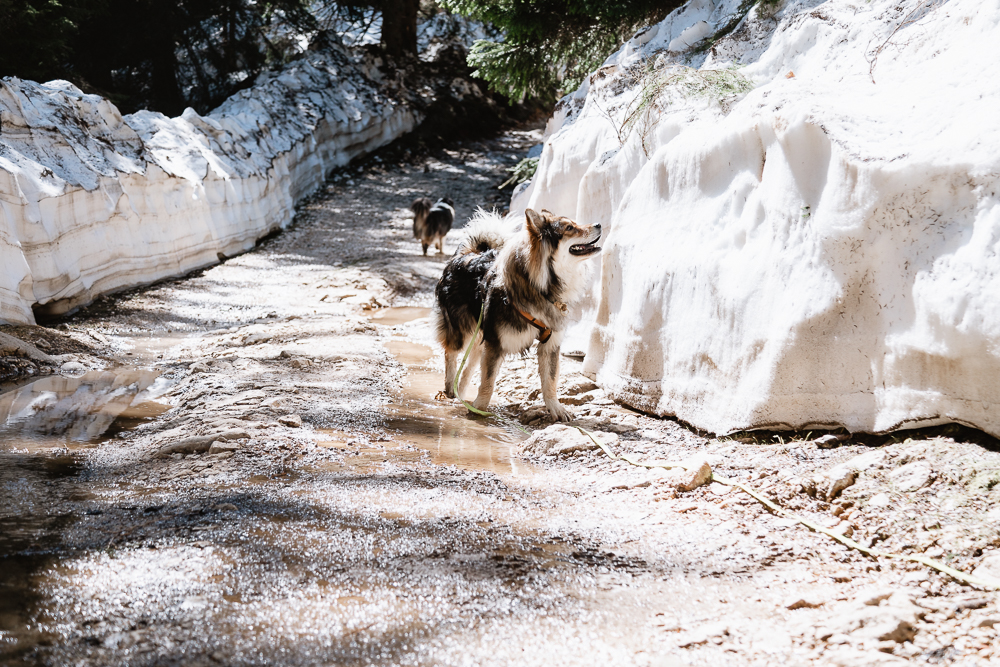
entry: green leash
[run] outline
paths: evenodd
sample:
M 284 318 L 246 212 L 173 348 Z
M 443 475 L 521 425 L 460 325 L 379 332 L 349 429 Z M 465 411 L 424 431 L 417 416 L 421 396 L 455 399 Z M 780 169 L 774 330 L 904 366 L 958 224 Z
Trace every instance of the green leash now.
M 460 396 L 458 389 L 459 381 L 473 347 L 477 341 L 478 334 L 481 328 L 485 310 L 485 302 L 481 309 L 480 315 L 470 343 L 466 350 L 458 370 L 453 381 L 453 392 L 470 412 L 486 417 L 492 417 L 501 422 L 501 427 L 505 422 L 498 415 L 478 409 Z M 510 423 L 526 435 L 530 435 L 530 432 L 512 421 Z
M 453 382 L 453 393 L 458 397 L 468 410 L 476 414 L 487 417 L 493 417 L 496 415 L 478 409 L 461 397 L 458 390 L 458 384 L 466 363 L 473 347 L 476 343 L 477 337 L 481 327 L 484 316 L 485 308 L 485 303 L 484 303 L 473 335 L 469 345 L 466 350 L 458 371 L 455 376 Z

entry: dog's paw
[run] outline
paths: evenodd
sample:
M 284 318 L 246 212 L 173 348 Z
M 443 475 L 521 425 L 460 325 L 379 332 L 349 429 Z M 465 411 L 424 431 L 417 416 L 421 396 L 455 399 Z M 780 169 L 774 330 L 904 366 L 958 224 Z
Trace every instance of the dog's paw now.
M 574 415 L 557 401 L 545 404 L 550 414 L 555 421 L 564 422 L 569 422 L 574 419 Z
M 439 401 L 445 401 L 450 400 L 454 396 L 449 396 L 447 392 L 442 390 L 437 393 L 434 400 Z

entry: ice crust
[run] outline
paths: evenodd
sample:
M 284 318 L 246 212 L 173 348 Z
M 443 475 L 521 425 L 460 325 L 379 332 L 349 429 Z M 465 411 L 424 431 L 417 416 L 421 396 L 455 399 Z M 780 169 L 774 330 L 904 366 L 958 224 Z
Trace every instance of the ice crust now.
M 605 226 L 604 252 L 589 296 L 577 313 L 582 322 L 575 332 L 587 350 L 585 368 L 615 398 L 642 410 L 673 416 L 714 433 L 754 428 L 846 427 L 852 431 L 878 432 L 950 422 L 966 423 L 1000 437 L 1000 58 L 1000 3 L 959 0 L 925 2 L 810 0 L 754 6 L 733 31 L 706 50 L 688 40 L 713 34 L 740 17 L 740 1 L 694 0 L 626 44 L 559 106 L 547 129 L 545 145 L 535 178 L 512 202 L 512 211 L 537 207 Z M 628 73 L 675 63 L 710 69 L 737 66 L 756 88 L 739 96 L 675 96 L 647 128 L 646 151 L 637 129 L 622 144 L 615 129 L 643 84 Z
M 411 107 L 388 98 L 367 66 L 336 45 L 309 52 L 279 71 L 261 75 L 253 87 L 238 92 L 205 117 L 189 109 L 176 119 L 145 111 L 123 117 L 108 99 L 84 93 L 64 80 L 42 84 L 6 77 L 0 84 L 0 322 L 33 323 L 33 305 L 52 313 L 63 313 L 104 293 L 185 273 L 252 247 L 257 239 L 291 222 L 296 202 L 322 184 L 329 171 L 408 132 L 419 121 Z

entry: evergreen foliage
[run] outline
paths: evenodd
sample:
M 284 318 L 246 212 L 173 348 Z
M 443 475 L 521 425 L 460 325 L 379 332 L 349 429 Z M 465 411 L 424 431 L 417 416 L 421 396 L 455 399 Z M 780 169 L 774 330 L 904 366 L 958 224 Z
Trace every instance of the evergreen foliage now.
M 56 78 L 51 75 L 60 71 L 72 52 L 72 44 L 78 29 L 78 23 L 87 13 L 90 2 L 84 1 L 71 2 L 68 6 L 58 0 L 0 0 L 0 75 L 15 74 L 23 78 L 35 80 Z
M 623 0 L 612 2 L 601 0 L 441 0 L 446 9 L 489 23 L 505 31 L 504 41 L 481 40 L 475 44 L 469 58 L 470 65 L 477 68 L 476 74 L 489 82 L 492 88 L 515 100 L 530 94 L 545 99 L 575 88 L 587 74 L 597 68 L 616 47 L 640 28 L 660 20 L 670 12 L 683 4 L 685 0 Z

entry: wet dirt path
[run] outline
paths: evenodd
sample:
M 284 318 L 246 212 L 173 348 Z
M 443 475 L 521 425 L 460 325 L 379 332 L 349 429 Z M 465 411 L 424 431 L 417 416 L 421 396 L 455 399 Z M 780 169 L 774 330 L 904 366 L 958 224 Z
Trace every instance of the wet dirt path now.
M 0 658 L 5 664 L 88 665 L 457 665 L 892 664 L 940 647 L 977 658 L 991 635 L 956 625 L 946 635 L 922 629 L 923 645 L 865 636 L 855 642 L 831 617 L 848 614 L 887 586 L 906 594 L 876 617 L 882 622 L 925 622 L 903 606 L 922 596 L 960 594 L 950 583 L 871 562 L 797 528 L 717 485 L 686 494 L 664 493 L 657 471 L 636 470 L 592 451 L 524 460 L 513 453 L 524 434 L 514 427 L 470 418 L 459 404 L 434 400 L 443 380 L 427 314 L 444 256 L 423 257 L 410 234 L 409 202 L 417 196 L 450 195 L 462 222 L 478 206 L 500 201 L 494 187 L 539 135 L 513 132 L 494 141 L 456 148 L 420 165 L 368 165 L 345 170 L 301 210 L 294 226 L 249 253 L 192 276 L 104 301 L 68 321 L 67 335 L 99 343 L 102 359 L 82 354 L 76 372 L 0 395 L 0 527 Z M 620 446 L 645 457 L 677 459 L 707 451 L 726 473 L 767 484 L 782 478 L 777 470 L 837 463 L 865 448 L 761 447 L 711 440 L 669 421 L 648 419 L 611 403 L 579 371 L 579 362 L 564 359 L 564 395 L 585 422 L 620 436 Z M 536 366 L 528 359 L 509 361 L 498 389 L 498 409 L 511 417 L 527 414 L 538 404 Z M 973 638 L 957 649 L 960 632 Z

